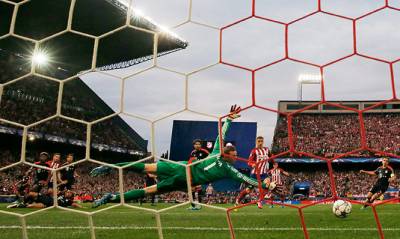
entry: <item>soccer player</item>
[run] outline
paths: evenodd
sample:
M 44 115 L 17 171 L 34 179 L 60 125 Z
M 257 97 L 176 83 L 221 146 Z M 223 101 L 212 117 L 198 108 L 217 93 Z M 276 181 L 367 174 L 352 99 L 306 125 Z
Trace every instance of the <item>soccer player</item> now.
M 191 167 L 192 177 L 192 185 L 201 185 L 205 184 L 229 177 L 241 182 L 246 182 L 255 186 L 259 186 L 257 181 L 244 175 L 233 167 L 237 157 L 237 152 L 235 146 L 227 146 L 223 148 L 223 156 L 220 155 L 221 149 L 218 136 L 212 152 L 204 161 Z M 141 189 L 133 190 L 124 193 L 125 200 L 131 200 L 140 198 L 146 195 L 176 191 L 187 191 L 187 186 L 186 169 L 182 166 L 169 162 L 160 161 L 150 164 L 140 163 L 132 164 L 132 162 L 122 163 L 115 164 L 118 166 L 130 165 L 131 169 L 139 173 L 151 173 L 157 175 L 159 182 L 155 185 Z M 227 132 L 230 127 L 232 120 L 239 117 L 240 107 L 231 106 L 230 115 L 222 127 L 222 140 Z M 111 202 L 120 202 L 120 195 L 108 193 L 101 198 L 93 203 L 92 207 L 96 207 Z M 94 169 L 89 173 L 93 176 L 97 176 L 111 171 L 111 167 L 101 166 Z M 262 188 L 267 188 L 271 185 L 262 182 Z M 181 161 L 181 163 L 187 164 L 187 161 Z
M 251 168 L 252 167 L 250 176 L 253 178 L 256 178 L 256 163 L 262 161 L 264 162 L 258 165 L 261 179 L 262 180 L 266 179 L 269 180 L 267 177 L 267 173 L 269 168 L 269 161 L 268 163 L 269 155 L 269 148 L 264 146 L 264 137 L 260 136 L 259 135 L 256 139 L 256 147 L 252 150 L 248 159 L 248 164 Z M 238 205 L 245 196 L 250 193 L 255 188 L 251 186 L 248 186 L 239 193 L 239 195 L 236 200 L 236 205 Z M 259 200 L 257 204 L 258 208 L 262 209 L 262 202 L 260 201 Z
M 25 198 L 25 203 L 24 207 L 31 208 L 44 208 L 48 207 L 53 206 L 54 200 L 53 202 L 52 191 L 53 193 L 52 189 L 47 189 L 49 190 L 44 193 L 38 192 L 34 192 L 32 191 L 28 193 L 28 194 Z
M 60 167 L 61 165 L 61 157 L 60 153 L 54 153 L 51 162 L 48 162 L 50 168 L 52 169 L 56 169 Z M 52 188 L 53 186 L 53 179 L 52 174 L 49 174 L 48 179 L 48 188 Z M 58 174 L 57 172 L 57 181 L 61 181 L 59 172 Z
M 242 184 L 241 187 L 242 190 L 240 192 L 235 201 L 235 206 L 237 206 L 242 203 L 245 202 L 246 204 L 246 196 L 250 194 L 253 191 L 254 187 L 253 185 Z M 262 205 L 258 207 L 261 207 L 262 209 Z
M 214 191 L 214 189 L 211 183 L 210 182 L 206 189 L 207 204 L 211 204 L 211 199 L 213 195 Z
M 18 200 L 8 206 L 8 208 L 21 207 L 25 207 L 28 202 L 29 197 L 28 192 L 34 192 L 39 193 L 48 183 L 49 170 L 44 169 L 35 167 L 31 167 L 25 174 L 21 179 L 15 186 L 16 193 Z M 39 160 L 33 164 L 37 165 L 49 168 L 48 160 L 49 156 L 47 152 L 41 152 L 39 155 Z M 32 175 L 33 179 L 32 186 L 33 187 L 29 188 L 29 176 L 27 175 Z
M 282 174 L 288 177 L 290 176 L 290 174 L 282 169 L 283 168 L 280 168 L 277 162 L 274 162 L 273 164 L 273 168 L 268 171 L 267 173 L 270 177 L 272 183 L 273 181 L 276 185 L 275 189 L 272 191 L 270 192 L 280 197 L 281 202 L 284 203 L 285 197 L 283 187 L 283 183 Z M 273 208 L 273 204 L 271 204 L 271 208 Z M 282 205 L 281 207 L 283 208 L 284 206 Z
M 40 192 L 42 188 L 48 184 L 48 181 L 50 173 L 49 170 L 48 170 L 41 168 L 32 167 L 28 172 L 27 174 L 31 173 L 32 171 L 34 175 L 33 178 L 33 186 L 32 191 L 39 192 Z M 41 152 L 39 156 L 39 161 L 38 161 L 33 164 L 45 167 L 50 168 L 50 163 L 48 162 L 49 156 L 50 155 L 46 152 Z
M 60 177 L 61 181 L 59 185 L 59 190 L 62 191 L 65 189 L 70 190 L 71 190 L 73 185 L 75 182 L 75 178 L 80 176 L 76 173 L 76 170 L 75 165 L 69 165 L 72 164 L 74 159 L 74 155 L 72 154 L 68 154 L 66 158 L 66 162 L 62 165 L 62 167 L 65 166 L 67 167 L 63 169 L 60 171 Z
M 53 193 L 52 189 L 49 189 L 46 193 L 42 193 L 32 192 L 29 193 L 29 196 L 33 202 L 30 203 L 25 206 L 28 208 L 44 208 L 48 207 L 53 206 L 54 202 L 53 197 Z M 69 207 L 82 208 L 82 206 L 78 204 L 73 201 L 75 195 L 72 191 L 68 190 L 67 190 L 63 192 L 60 192 L 57 198 L 57 202 L 58 206 L 65 207 Z
M 195 139 L 193 142 L 193 146 L 194 148 L 190 155 L 189 163 L 206 158 L 209 154 L 208 150 L 202 148 L 201 141 L 200 139 Z M 197 193 L 198 202 L 201 203 L 201 199 L 202 187 L 201 185 L 197 185 L 192 188 L 192 198 L 195 199 L 196 195 L 196 191 Z M 190 210 L 198 210 L 202 208 L 200 207 L 195 207 L 197 206 L 193 203 L 191 203 L 191 207 L 187 208 Z
M 58 205 L 59 206 L 63 207 L 67 207 L 82 208 L 82 206 L 74 202 L 75 193 L 74 192 L 70 190 L 67 190 L 63 192 L 59 195 L 57 199 Z
M 153 174 L 149 173 L 146 173 L 145 178 L 145 182 L 144 187 L 149 187 L 156 184 L 157 182 L 156 180 L 157 176 Z M 151 206 L 155 206 L 155 194 L 152 194 L 151 197 Z M 139 198 L 139 204 L 142 205 L 143 199 L 142 197 L 140 200 Z
M 14 188 L 14 192 L 16 197 L 16 201 L 15 201 L 11 204 L 7 206 L 7 208 L 11 208 L 24 207 L 24 198 L 29 192 L 30 185 L 29 182 L 29 176 L 22 176 L 22 175 L 18 177 L 18 180 L 16 184 L 15 182 Z
M 193 149 L 190 155 L 190 161 L 194 161 L 203 159 L 207 157 L 210 154 L 208 150 L 202 148 L 201 141 L 200 139 L 195 139 L 193 142 Z
M 367 194 L 367 198 L 363 205 L 361 209 L 368 207 L 368 204 L 372 204 L 375 200 L 384 194 L 387 190 L 390 182 L 392 182 L 395 180 L 395 176 L 394 171 L 389 165 L 389 158 L 385 157 L 381 159 L 382 164 L 383 165 L 379 167 L 374 171 L 370 171 L 360 170 L 360 173 L 364 173 L 372 176 L 376 176 L 379 178 L 378 179 L 375 184 Z

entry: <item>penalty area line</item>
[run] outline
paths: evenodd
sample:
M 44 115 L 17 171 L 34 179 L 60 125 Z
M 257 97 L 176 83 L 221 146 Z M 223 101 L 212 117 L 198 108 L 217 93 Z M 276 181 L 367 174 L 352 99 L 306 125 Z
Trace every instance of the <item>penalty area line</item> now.
M 284 227 L 272 228 L 262 227 L 254 228 L 242 227 L 238 227 L 233 229 L 236 231 L 299 231 L 304 230 L 300 227 Z M 84 229 L 88 229 L 91 227 L 85 226 L 27 226 L 27 229 L 32 230 L 61 230 Z M 157 227 L 135 226 L 120 226 L 116 227 L 102 226 L 95 226 L 94 229 L 99 230 L 157 230 Z M 161 227 L 165 230 L 177 230 L 200 231 L 229 231 L 229 228 L 202 227 Z M 325 228 L 319 227 L 321 228 L 307 228 L 308 231 L 377 231 L 377 228 Z M 0 225 L 0 229 L 20 229 L 23 227 L 16 225 L 8 226 L 6 225 Z M 384 231 L 400 231 L 400 228 L 383 228 Z

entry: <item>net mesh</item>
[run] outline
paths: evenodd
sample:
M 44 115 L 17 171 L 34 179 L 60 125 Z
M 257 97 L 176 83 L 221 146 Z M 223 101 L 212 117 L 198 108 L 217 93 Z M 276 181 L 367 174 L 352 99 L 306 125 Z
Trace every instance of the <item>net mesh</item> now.
M 218 117 L 193 110 L 188 106 L 188 76 L 206 70 L 214 65 L 221 64 L 250 72 L 252 77 L 251 82 L 252 93 L 251 104 L 241 110 L 241 114 L 245 115 L 248 110 L 254 108 L 275 113 L 287 118 L 288 150 L 273 156 L 272 159 L 287 155 L 303 155 L 326 161 L 329 174 L 332 197 L 312 204 L 300 206 L 292 205 L 285 205 L 297 210 L 305 238 L 310 238 L 304 218 L 304 209 L 330 201 L 334 201 L 339 198 L 335 184 L 334 173 L 332 166 L 332 161 L 360 151 L 368 151 L 392 157 L 400 158 L 398 155 L 370 148 L 367 142 L 364 120 L 364 113 L 376 107 L 392 102 L 397 101 L 394 77 L 394 66 L 400 59 L 392 60 L 383 59 L 367 55 L 358 50 L 357 25 L 359 21 L 371 15 L 387 9 L 400 11 L 400 9 L 391 6 L 387 0 L 380 7 L 355 18 L 344 16 L 326 11 L 319 0 L 315 1 L 318 9 L 288 22 L 284 22 L 256 15 L 257 4 L 255 0 L 251 1 L 251 12 L 245 17 L 223 27 L 218 27 L 193 20 L 192 14 L 193 2 L 189 0 L 189 6 L 187 18 L 182 22 L 176 25 L 173 29 L 178 29 L 188 24 L 194 24 L 219 31 L 219 61 L 188 73 L 182 73 L 166 67 L 159 66 L 157 62 L 157 50 L 158 38 L 160 33 L 131 25 L 130 19 L 133 11 L 127 11 L 126 21 L 124 26 L 112 30 L 100 36 L 95 36 L 72 29 L 73 11 L 76 0 L 71 1 L 68 16 L 68 23 L 66 29 L 62 31 L 39 40 L 35 40 L 15 33 L 16 20 L 20 7 L 30 1 L 0 1 L 14 6 L 9 33 L 0 37 L 1 40 L 11 36 L 33 43 L 37 52 L 41 43 L 56 37 L 67 32 L 71 32 L 94 41 L 94 46 L 90 70 L 81 73 L 77 76 L 90 72 L 97 71 L 96 63 L 99 44 L 99 40 L 124 28 L 130 28 L 152 34 L 154 39 L 153 63 L 150 67 L 135 73 L 134 75 L 142 74 L 155 67 L 185 77 L 185 104 L 183 109 L 159 118 L 150 120 L 142 116 L 127 113 L 128 116 L 143 120 L 151 124 L 151 156 L 138 161 L 135 163 L 144 162 L 150 159 L 163 160 L 176 164 L 180 164 L 160 157 L 156 155 L 155 136 L 155 123 L 186 111 L 202 116 L 213 117 L 219 120 L 219 129 L 221 130 L 222 122 L 227 116 Z M 362 110 L 358 110 L 339 104 L 327 102 L 325 97 L 324 72 L 326 68 L 353 56 L 357 56 L 384 63 L 388 66 L 391 78 L 392 98 Z M 307 110 L 320 105 L 329 105 L 357 113 L 360 126 L 360 147 L 352 151 L 329 158 L 322 157 L 309 152 L 303 152 L 297 150 L 292 127 L 294 117 Z M 259 105 L 256 99 L 256 72 L 284 61 L 290 61 L 297 62 L 318 68 L 322 79 L 321 86 L 321 101 L 292 113 L 283 113 L 276 110 Z M 289 29 L 298 22 L 318 14 L 324 14 L 352 22 L 353 46 L 353 51 L 349 54 L 321 65 L 292 57 L 289 48 Z M 260 67 L 254 68 L 231 63 L 224 59 L 222 48 L 224 44 L 223 37 L 225 31 L 250 19 L 257 19 L 282 26 L 284 30 L 284 56 Z M 86 144 L 85 158 L 74 163 L 91 162 L 102 165 L 106 165 L 118 169 L 119 192 L 123 195 L 124 191 L 123 172 L 124 167 L 118 167 L 92 158 L 90 148 L 93 125 L 111 118 L 123 112 L 125 88 L 121 87 L 120 109 L 115 113 L 91 122 L 66 116 L 61 113 L 64 85 L 76 77 L 76 75 L 64 80 L 38 74 L 36 65 L 32 63 L 29 75 L 39 76 L 59 84 L 57 102 L 57 109 L 55 114 L 42 120 L 27 125 L 0 118 L 1 122 L 19 127 L 23 129 L 20 161 L 0 168 L 2 171 L 19 165 L 27 165 L 45 169 L 49 169 L 34 164 L 26 160 L 26 148 L 29 135 L 28 130 L 57 117 L 86 125 Z M 154 213 L 159 237 L 163 239 L 163 229 L 160 214 L 161 213 L 183 205 L 181 204 L 159 210 L 139 207 L 126 204 L 123 196 L 120 204 L 109 207 L 92 212 L 86 212 L 58 206 L 57 197 L 57 180 L 55 172 L 64 169 L 61 167 L 56 170 L 51 169 L 53 173 L 54 205 L 48 208 L 32 212 L 27 214 L 23 214 L 0 210 L 0 213 L 20 217 L 23 238 L 28 238 L 26 217 L 35 214 L 39 214 L 44 211 L 55 208 L 82 214 L 87 216 L 90 230 L 91 238 L 97 238 L 92 216 L 122 205 L 140 210 L 144 210 Z M 231 219 L 231 214 L 233 210 L 255 204 L 255 201 L 250 203 L 229 209 L 203 204 L 204 207 L 208 207 L 226 212 L 227 221 L 229 226 L 231 238 L 235 238 L 235 231 Z M 399 199 L 395 198 L 371 205 L 376 225 L 380 238 L 384 238 L 384 232 L 376 208 L 382 205 Z M 1 93 L 6 86 L 21 80 L 27 76 L 23 76 L 0 85 Z M 260 200 L 264 198 L 265 192 L 260 186 Z M 190 165 L 181 164 L 182 167 L 186 167 L 187 174 L 190 174 Z M 188 199 L 185 203 L 193 202 L 192 194 L 188 193 Z M 192 187 L 188 176 L 188 191 L 192 193 Z M 129 5 L 129 10 L 135 6 L 134 0 Z M 359 202 L 343 198 L 344 200 L 359 204 Z M 257 173 L 258 180 L 261 184 L 259 169 Z M 129 77 L 121 77 L 123 82 Z M 99 73 L 107 75 L 109 73 L 101 72 Z

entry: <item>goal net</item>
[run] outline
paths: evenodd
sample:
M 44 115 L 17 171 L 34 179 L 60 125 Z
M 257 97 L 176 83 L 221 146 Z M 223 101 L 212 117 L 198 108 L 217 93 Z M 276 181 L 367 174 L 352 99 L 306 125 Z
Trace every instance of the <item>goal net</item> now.
M 3 140 L 0 167 L 4 201 L 11 197 L 21 199 L 32 179 L 28 173 L 49 172 L 48 185 L 36 184 L 50 189 L 45 208 L 27 211 L 0 208 L 0 216 L 18 218 L 20 224 L 9 226 L 2 218 L 0 229 L 20 229 L 23 239 L 31 238 L 28 217 L 42 218 L 53 209 L 72 213 L 84 216 L 86 225 L 73 228 L 87 230 L 92 239 L 104 237 L 101 225 L 95 225 L 94 218 L 120 207 L 151 214 L 149 225 L 132 229 L 139 231 L 152 229 L 160 239 L 165 237 L 166 230 L 192 230 L 199 234 L 203 233 L 199 225 L 180 227 L 163 223 L 162 213 L 190 204 L 207 208 L 224 217 L 218 220 L 221 232 L 229 233 L 230 238 L 238 238 L 249 231 L 294 231 L 308 239 L 312 231 L 331 230 L 308 225 L 304 211 L 341 199 L 361 206 L 363 201 L 347 198 L 345 176 L 339 163 L 348 158 L 366 159 L 386 156 L 395 160 L 399 159 L 400 143 L 397 133 L 399 101 L 397 97 L 400 51 L 395 46 L 400 38 L 390 26 L 398 20 L 400 7 L 389 1 L 361 5 L 352 13 L 346 4 L 320 0 L 299 2 L 223 1 L 148 1 L 147 5 L 139 1 L 96 0 L 99 8 L 81 0 L 51 1 L 21 0 L 0 0 L 0 53 L 1 57 L 0 82 L 0 132 Z M 258 187 L 257 195 L 246 203 L 230 207 L 196 201 L 198 186 L 191 183 L 192 168 L 205 160 L 185 164 L 169 156 L 169 146 L 174 120 L 218 121 L 219 141 L 201 140 L 204 145 L 224 145 L 222 126 L 229 116 L 228 108 L 235 103 L 241 106 L 239 122 L 257 122 L 257 135 L 265 135 L 266 144 L 271 145 L 272 156 L 255 164 Z M 314 184 L 324 192 L 323 199 L 301 204 L 274 201 L 262 187 L 262 167 L 267 162 L 293 162 L 294 158 L 305 164 L 319 162 L 320 172 L 313 174 Z M 154 181 L 150 173 L 144 180 L 129 169 L 142 163 L 152 164 L 165 161 L 176 167 L 183 167 L 187 177 L 187 191 L 183 193 L 162 193 L 157 200 L 166 202 L 164 207 L 139 206 L 125 201 L 124 193 Z M 233 219 L 238 210 L 254 207 L 260 200 L 269 205 L 284 206 L 292 210 L 299 223 L 296 227 L 267 228 L 237 227 Z M 74 167 L 75 184 L 81 185 L 76 199 L 84 203 L 99 199 L 108 192 L 120 193 L 120 203 L 94 210 L 66 207 L 60 199 L 60 188 L 68 188 L 68 181 L 59 176 Z M 378 208 L 399 201 L 399 194 L 370 205 L 375 229 L 381 239 L 387 235 Z M 111 167 L 111 174 L 99 180 L 88 177 L 92 169 L 101 166 Z M 49 148 L 67 158 L 74 157 L 69 165 L 53 159 L 61 156 L 38 153 Z M 139 10 L 141 4 L 164 14 L 154 20 Z M 23 21 L 40 12 L 41 18 L 37 25 Z M 123 166 L 113 165 L 113 156 L 133 163 Z M 240 162 L 246 166 L 248 153 L 238 150 Z M 235 197 L 227 193 L 218 202 L 225 201 L 233 205 Z M 52 163 L 39 163 L 36 158 L 44 156 Z M 238 147 L 242 142 L 226 140 Z M 165 20 L 169 28 L 156 23 Z M 219 231 L 211 225 L 204 230 Z M 142 201 L 154 203 L 155 199 L 146 198 Z M 32 197 L 41 197 L 38 189 Z M 41 229 L 58 229 L 50 225 Z M 299 171 L 295 177 L 305 176 Z M 101 7 L 110 9 L 102 13 Z

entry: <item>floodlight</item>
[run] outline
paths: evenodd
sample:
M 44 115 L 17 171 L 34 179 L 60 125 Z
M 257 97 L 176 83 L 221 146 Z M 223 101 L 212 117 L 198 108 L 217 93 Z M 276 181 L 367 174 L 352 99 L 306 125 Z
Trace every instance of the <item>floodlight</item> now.
M 34 52 L 31 59 L 32 59 L 32 61 L 35 65 L 40 66 L 46 65 L 48 63 L 49 59 L 48 55 L 45 52 L 41 51 L 36 51 L 38 52 Z

